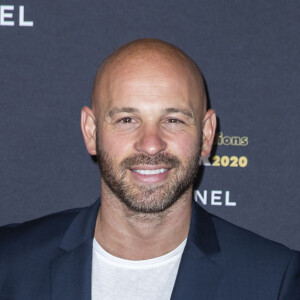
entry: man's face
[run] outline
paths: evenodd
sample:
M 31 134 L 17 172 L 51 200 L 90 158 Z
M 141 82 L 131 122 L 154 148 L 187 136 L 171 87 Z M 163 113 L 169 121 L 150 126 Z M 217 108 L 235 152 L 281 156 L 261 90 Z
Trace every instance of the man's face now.
M 102 192 L 107 188 L 123 203 L 133 211 L 147 213 L 154 213 L 163 211 L 177 201 L 183 193 L 192 189 L 192 184 L 197 172 L 200 151 L 201 129 L 201 116 L 198 93 L 194 87 L 191 74 L 181 67 L 162 61 L 154 61 L 137 64 L 130 64 L 119 66 L 108 74 L 102 82 L 99 96 L 100 102 L 99 108 L 96 112 L 97 124 L 97 154 L 102 177 Z

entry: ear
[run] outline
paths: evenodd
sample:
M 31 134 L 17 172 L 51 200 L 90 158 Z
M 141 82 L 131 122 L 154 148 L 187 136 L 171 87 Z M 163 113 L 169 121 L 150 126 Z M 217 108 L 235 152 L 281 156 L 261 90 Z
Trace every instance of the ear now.
M 214 110 L 211 109 L 207 111 L 203 120 L 202 137 L 202 146 L 201 155 L 202 157 L 206 157 L 210 154 L 212 147 L 213 144 L 216 127 L 216 115 Z
M 83 136 L 87 150 L 90 155 L 96 155 L 96 120 L 93 112 L 89 107 L 85 106 L 84 106 L 81 111 L 81 128 Z

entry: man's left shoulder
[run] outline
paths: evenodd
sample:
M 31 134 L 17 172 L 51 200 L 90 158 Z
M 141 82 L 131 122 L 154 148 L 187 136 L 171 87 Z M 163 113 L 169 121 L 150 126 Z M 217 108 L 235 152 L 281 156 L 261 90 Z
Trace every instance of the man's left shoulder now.
M 240 227 L 226 221 L 218 217 L 212 215 L 212 219 L 217 233 L 219 244 L 222 250 L 232 256 L 237 257 L 243 257 L 249 261 L 253 260 L 266 262 L 267 261 L 273 262 L 276 261 L 281 261 L 282 263 L 286 263 L 291 260 L 293 256 L 299 256 L 299 252 L 292 250 L 285 246 L 276 242 L 272 241 L 246 229 Z
M 256 294 L 262 299 L 263 295 L 268 295 L 263 299 L 300 299 L 300 253 L 280 244 L 267 239 L 247 230 L 230 223 L 216 216 L 211 216 L 215 228 L 220 250 L 214 258 L 215 262 L 222 266 L 226 273 L 226 280 L 224 279 L 225 285 L 234 282 L 238 286 L 244 286 L 246 282 L 246 288 L 242 291 Z

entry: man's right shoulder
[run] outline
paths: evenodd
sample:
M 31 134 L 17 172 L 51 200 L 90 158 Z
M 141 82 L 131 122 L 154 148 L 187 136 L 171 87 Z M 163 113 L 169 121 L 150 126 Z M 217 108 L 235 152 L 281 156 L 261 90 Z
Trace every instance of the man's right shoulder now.
M 26 252 L 26 249 L 37 247 L 40 249 L 44 248 L 48 250 L 57 248 L 63 236 L 67 229 L 79 212 L 85 208 L 77 208 L 75 209 L 71 209 L 48 215 L 35 219 L 21 223 L 8 224 L 0 227 L 0 241 L 1 245 L 0 254 L 11 254 L 15 252 Z

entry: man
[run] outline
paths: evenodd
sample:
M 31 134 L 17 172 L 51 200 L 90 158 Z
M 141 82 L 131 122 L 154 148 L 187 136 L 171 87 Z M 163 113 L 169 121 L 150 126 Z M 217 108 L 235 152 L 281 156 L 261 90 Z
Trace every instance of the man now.
M 237 227 L 209 214 L 192 201 L 192 188 L 200 156 L 208 156 L 212 146 L 216 124 L 215 111 L 206 109 L 206 96 L 202 76 L 196 64 L 178 48 L 159 40 L 143 39 L 126 44 L 108 57 L 100 67 L 95 80 L 92 98 L 92 109 L 83 107 L 81 124 L 84 140 L 89 154 L 97 156 L 101 172 L 101 200 L 89 207 L 60 213 L 15 226 L 7 226 L 1 229 L 1 248 L 0 283 L 1 299 L 197 299 L 300 299 L 300 269 L 299 254 Z

